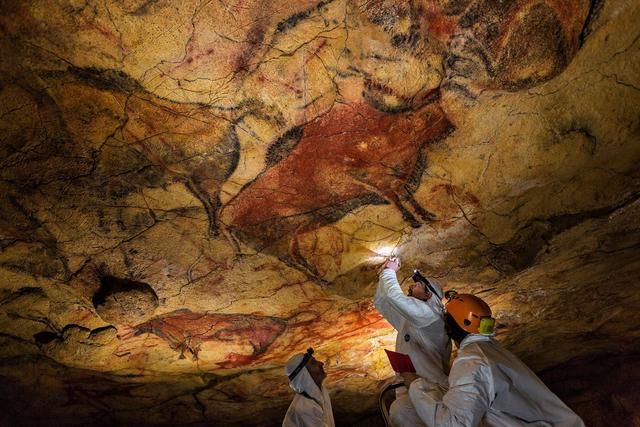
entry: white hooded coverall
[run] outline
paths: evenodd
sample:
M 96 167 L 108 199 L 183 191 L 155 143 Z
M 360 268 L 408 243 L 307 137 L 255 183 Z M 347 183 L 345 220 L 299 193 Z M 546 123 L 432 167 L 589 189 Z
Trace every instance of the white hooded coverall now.
M 319 389 L 306 367 L 305 367 L 290 381 L 289 386 L 297 393 L 289 407 L 282 424 L 283 427 L 335 427 L 330 398 L 328 391 L 323 387 Z M 285 370 L 287 376 L 291 374 L 300 363 L 305 355 L 302 352 L 292 357 L 286 365 Z
M 446 388 L 448 384 L 447 374 L 451 349 L 451 344 L 444 327 L 443 306 L 436 294 L 426 302 L 406 295 L 402 291 L 395 272 L 391 269 L 384 269 L 380 275 L 378 286 L 374 299 L 375 307 L 397 331 L 396 346 L 396 351 L 409 355 L 419 376 Z M 396 399 L 390 409 L 390 416 L 393 426 L 422 426 L 407 393 L 399 392 Z M 440 285 L 430 279 L 431 284 L 441 293 Z
M 456 426 L 473 427 L 481 425 L 496 427 L 519 427 L 523 426 L 548 427 L 584 427 L 583 421 L 552 392 L 545 385 L 524 363 L 489 337 L 470 333 L 461 343 L 457 356 L 452 365 L 449 377 L 449 389 L 444 393 L 436 385 L 424 379 L 417 379 L 411 384 L 409 394 L 412 402 L 424 424 L 429 427 L 452 427 Z

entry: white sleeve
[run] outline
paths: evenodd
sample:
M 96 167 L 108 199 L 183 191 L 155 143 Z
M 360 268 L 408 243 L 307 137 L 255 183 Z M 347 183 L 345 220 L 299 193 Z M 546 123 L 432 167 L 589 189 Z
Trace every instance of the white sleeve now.
M 415 298 L 404 295 L 401 288 L 394 271 L 390 269 L 384 269 L 380 276 L 378 286 L 374 300 L 375 306 L 392 325 L 398 330 L 403 319 L 407 320 L 416 327 L 421 328 L 429 325 L 441 317 L 431 309 L 428 304 Z
M 490 368 L 477 357 L 472 357 L 462 360 L 456 360 L 449 376 L 449 389 L 445 394 L 437 385 L 421 379 L 414 381 L 410 387 L 409 396 L 421 420 L 429 427 L 475 427 L 479 426 L 491 403 L 491 377 Z
M 391 325 L 398 331 L 402 328 L 403 323 L 405 319 L 402 314 L 393 306 L 387 296 L 381 272 L 374 300 L 374 305 L 376 308 Z M 384 272 L 389 271 L 393 271 L 391 270 L 384 270 Z

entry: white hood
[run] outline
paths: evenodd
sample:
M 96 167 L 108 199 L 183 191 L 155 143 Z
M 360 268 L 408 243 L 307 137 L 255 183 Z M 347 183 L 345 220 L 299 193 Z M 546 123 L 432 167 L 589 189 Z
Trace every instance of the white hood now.
M 305 366 L 299 372 L 288 384 L 296 393 L 300 394 L 304 393 L 323 407 L 324 426 L 328 427 L 335 427 L 329 393 L 325 387 L 319 388 L 318 387 Z M 304 357 L 305 353 L 298 353 L 290 358 L 285 367 L 285 372 L 288 377 L 302 361 Z

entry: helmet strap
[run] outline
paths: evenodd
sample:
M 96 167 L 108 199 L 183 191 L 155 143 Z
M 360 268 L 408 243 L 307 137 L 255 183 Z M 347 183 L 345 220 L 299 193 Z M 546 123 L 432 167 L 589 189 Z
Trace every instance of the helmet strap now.
M 446 331 L 450 338 L 455 341 L 458 346 L 462 341 L 469 333 L 462 329 L 457 323 L 451 314 L 447 313 L 445 315 L 445 321 Z

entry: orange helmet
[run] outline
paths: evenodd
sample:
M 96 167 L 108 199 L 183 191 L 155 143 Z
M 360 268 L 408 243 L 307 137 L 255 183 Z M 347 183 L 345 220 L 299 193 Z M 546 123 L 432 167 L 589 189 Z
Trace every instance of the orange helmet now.
M 450 314 L 460 328 L 469 333 L 488 335 L 494 335 L 494 330 L 495 320 L 492 316 L 491 308 L 480 298 L 470 294 L 456 294 L 446 303 L 445 308 L 446 312 Z

